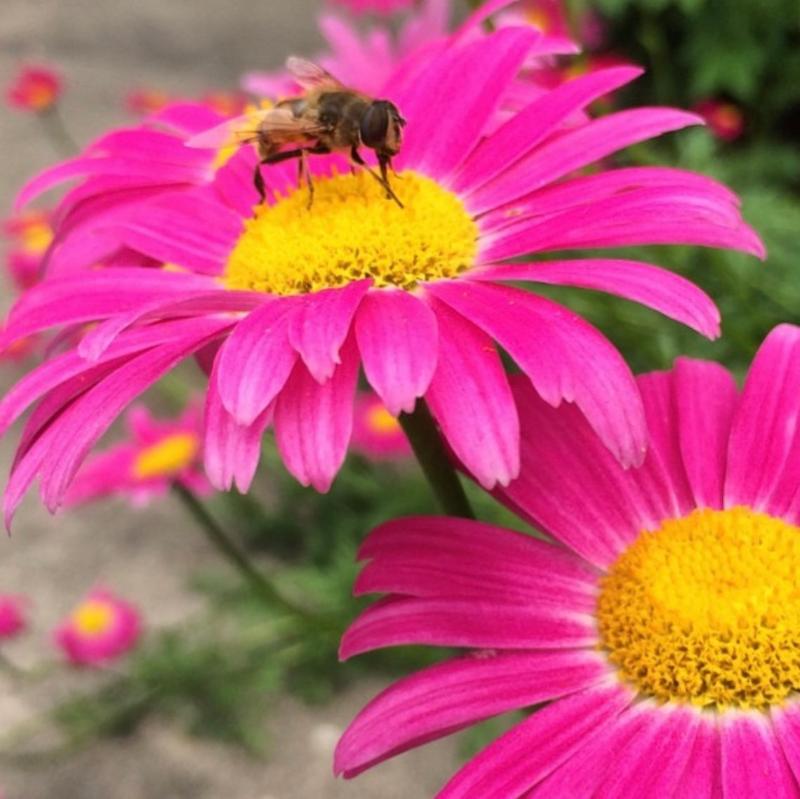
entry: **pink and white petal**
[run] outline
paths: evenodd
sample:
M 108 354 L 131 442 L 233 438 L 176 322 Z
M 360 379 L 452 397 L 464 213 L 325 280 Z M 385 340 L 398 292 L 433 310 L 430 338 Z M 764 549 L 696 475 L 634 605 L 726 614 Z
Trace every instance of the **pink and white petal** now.
M 359 306 L 371 285 L 371 278 L 350 283 L 341 288 L 327 289 L 302 297 L 302 302 L 292 315 L 288 331 L 290 343 L 299 353 L 309 372 L 321 384 L 329 379 L 340 362 L 340 350 L 346 339 Z
M 532 648 L 565 649 L 596 646 L 598 639 L 592 615 L 562 608 L 556 600 L 543 601 L 536 604 L 526 604 L 502 599 L 389 597 L 373 604 L 358 617 L 343 635 L 340 647 L 340 659 L 345 660 L 368 651 L 395 646 L 416 644 L 453 647 L 501 649 L 528 649 Z
M 578 611 L 592 612 L 596 604 L 597 573 L 567 550 L 520 533 L 466 520 L 432 517 L 394 520 L 383 525 L 371 533 L 358 555 L 371 558 L 357 578 L 353 593 L 392 593 L 421 597 L 469 597 L 516 601 L 531 604 L 554 599 L 564 607 Z
M 64 498 L 63 507 L 68 508 L 74 507 L 121 492 L 130 486 L 133 474 L 136 451 L 134 445 L 124 444 L 112 448 L 88 461 L 83 468 L 78 471 Z
M 341 363 L 327 382 L 321 385 L 301 362 L 297 363 L 286 385 L 276 401 L 275 416 L 275 430 L 278 447 L 287 469 L 304 485 L 310 485 L 323 494 L 327 491 L 345 458 L 353 424 L 353 406 L 358 373 L 358 355 L 354 340 L 349 339 L 341 349 Z
M 283 298 L 267 302 L 250 313 L 238 323 L 222 346 L 216 362 L 217 387 L 224 407 L 240 426 L 249 427 L 274 400 L 287 382 L 297 359 L 297 353 L 289 344 L 288 329 L 290 314 L 297 308 L 294 302 Z
M 543 145 L 468 196 L 466 203 L 473 214 L 482 213 L 526 195 L 606 156 L 631 145 L 671 131 L 702 123 L 701 117 L 681 111 L 659 108 L 638 108 L 608 115 L 567 132 Z
M 620 713 L 630 704 L 632 697 L 627 689 L 615 685 L 610 687 L 588 689 L 553 703 L 516 726 L 491 744 L 464 766 L 437 795 L 436 799 L 512 799 L 521 797 L 593 740 L 606 735 L 609 727 Z
M 253 176 L 258 164 L 258 158 L 254 148 L 250 147 L 242 147 L 219 169 L 215 172 L 212 187 L 217 196 L 243 219 L 251 218 L 254 208 L 260 199 L 253 182 Z M 279 188 L 274 183 L 272 172 L 270 173 L 270 187 L 273 191 Z
M 751 365 L 733 421 L 728 448 L 728 470 L 725 483 L 725 506 L 744 505 L 769 513 L 787 513 L 800 480 L 800 327 L 783 323 L 771 331 L 762 344 Z
M 643 70 L 633 67 L 618 67 L 597 71 L 570 81 L 539 97 L 516 114 L 494 133 L 478 145 L 460 169 L 452 182 L 452 187 L 456 192 L 469 194 L 508 168 L 561 127 L 567 119 L 593 101 L 638 77 Z
M 428 297 L 438 321 L 439 335 L 439 350 L 436 370 L 425 397 L 449 445 L 458 458 L 483 487 L 490 488 L 497 484 L 506 485 L 519 473 L 519 421 L 504 368 L 491 340 L 485 333 L 443 303 Z
M 506 653 L 476 652 L 426 669 L 399 681 L 373 699 L 350 724 L 338 744 L 334 760 L 334 773 L 351 778 L 374 765 L 410 749 L 463 728 L 476 722 L 512 710 L 527 707 L 586 689 L 607 676 L 607 665 L 597 653 L 589 652 Z
M 691 754 L 688 760 L 675 794 L 676 799 L 723 799 L 721 764 L 720 732 L 718 727 L 716 713 L 701 714 Z
M 272 418 L 272 406 L 265 407 L 250 423 L 241 424 L 227 411 L 221 399 L 219 391 L 219 366 L 221 355 L 218 355 L 210 379 L 207 391 L 204 428 L 204 462 L 206 473 L 213 486 L 219 490 L 230 491 L 235 485 L 242 495 L 249 490 L 260 459 L 263 433 Z
M 713 300 L 702 290 L 684 277 L 652 264 L 620 259 L 581 259 L 575 260 L 503 265 L 483 267 L 470 273 L 470 279 L 485 281 L 531 281 L 551 285 L 565 285 L 606 292 L 642 304 L 690 327 L 713 340 L 720 335 L 720 314 Z
M 722 715 L 720 719 L 722 787 L 725 799 L 751 799 L 755 797 L 769 797 L 773 799 L 796 799 L 798 793 L 789 767 L 768 717 L 758 711 L 732 711 Z
M 426 393 L 435 372 L 438 353 L 438 330 L 436 318 L 428 305 L 412 294 L 402 290 L 382 289 L 367 293 L 358 309 L 355 324 L 355 332 L 366 378 L 392 415 L 413 411 L 417 399 Z
M 792 771 L 797 785 L 800 786 L 800 706 L 795 699 L 779 707 L 773 707 L 770 712 L 775 736 Z
M 673 797 L 690 756 L 700 722 L 699 712 L 695 708 L 669 705 L 661 706 L 643 704 L 636 709 L 644 718 L 644 724 L 623 748 L 607 750 L 607 763 L 614 757 L 613 766 L 606 770 L 596 790 L 596 794 L 608 799 L 650 799 L 654 797 Z
M 712 362 L 678 358 L 674 367 L 673 386 L 677 408 L 677 428 L 680 441 L 681 456 L 696 507 L 722 509 L 728 442 L 732 421 L 737 403 L 738 393 L 734 378 L 724 367 Z
M 532 27 L 505 28 L 492 35 L 458 48 L 451 48 L 438 63 L 439 81 L 428 84 L 432 90 L 426 98 L 430 108 L 444 107 L 450 97 L 458 97 L 458 102 L 450 103 L 448 113 L 439 115 L 426 113 L 411 117 L 415 123 L 408 127 L 401 156 L 402 165 L 439 179 L 447 177 L 467 157 L 501 103 L 505 90 L 517 75 L 539 35 Z M 465 82 L 464 75 L 472 68 L 473 79 Z M 482 65 L 478 72 L 473 71 L 475 63 Z
M 602 440 L 624 466 L 641 465 L 647 446 L 647 436 L 641 399 L 630 369 L 613 345 L 579 316 L 547 299 L 510 287 L 463 279 L 458 281 L 442 281 L 428 285 L 427 290 L 496 340 L 514 359 L 545 401 L 557 407 L 564 399 L 578 406 Z

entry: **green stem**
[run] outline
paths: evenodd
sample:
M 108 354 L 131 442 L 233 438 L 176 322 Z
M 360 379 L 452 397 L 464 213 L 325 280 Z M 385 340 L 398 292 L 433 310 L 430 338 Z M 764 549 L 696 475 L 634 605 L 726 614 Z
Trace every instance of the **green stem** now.
M 80 148 L 75 140 L 68 131 L 57 105 L 54 105 L 39 114 L 43 124 L 46 133 L 51 142 L 60 155 L 67 157 L 71 157 L 77 154 L 80 150 Z
M 307 610 L 296 605 L 285 597 L 251 561 L 245 553 L 237 546 L 194 494 L 182 484 L 176 482 L 172 485 L 174 492 L 217 550 L 239 573 L 255 592 L 267 602 L 283 609 L 288 615 L 308 621 L 315 619 L 314 615 Z
M 449 458 L 434 421 L 424 400 L 419 399 L 413 412 L 400 414 L 399 421 L 410 443 L 416 457 L 436 497 L 447 514 L 474 520 L 475 516 L 460 480 Z

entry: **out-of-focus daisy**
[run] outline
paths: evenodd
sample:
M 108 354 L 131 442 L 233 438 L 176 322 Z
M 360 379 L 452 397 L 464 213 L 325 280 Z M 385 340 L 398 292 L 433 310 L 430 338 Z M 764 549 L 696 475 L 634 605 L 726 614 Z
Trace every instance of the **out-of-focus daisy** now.
M 28 598 L 10 594 L 1 594 L 0 599 L 0 640 L 14 638 L 24 632 L 28 625 L 27 614 Z
M 126 417 L 127 440 L 91 457 L 78 473 L 65 498 L 65 505 L 70 507 L 113 495 L 124 495 L 136 506 L 144 505 L 153 499 L 164 495 L 175 482 L 180 483 L 193 492 L 202 495 L 210 493 L 211 487 L 202 470 L 202 415 L 198 407 L 191 405 L 179 418 L 169 420 L 157 419 L 143 406 L 132 409 Z
M 49 211 L 29 210 L 2 222 L 2 232 L 10 241 L 7 257 L 10 276 L 16 289 L 21 292 L 29 288 L 37 282 L 41 276 L 43 259 L 53 239 L 52 215 Z
M 169 270 L 129 267 L 65 275 L 41 283 L 19 301 L 2 336 L 0 346 L 45 328 L 98 322 L 77 347 L 31 373 L 0 401 L 0 430 L 5 430 L 33 402 L 44 399 L 27 424 L 4 500 L 8 517 L 37 475 L 47 507 L 57 508 L 79 464 L 122 408 L 180 361 L 200 351 L 211 370 L 206 409 L 205 465 L 215 487 L 248 489 L 259 457 L 261 433 L 272 422 L 284 463 L 301 482 L 326 491 L 346 455 L 352 428 L 352 404 L 360 366 L 391 414 L 413 410 L 417 397 L 425 397 L 452 451 L 486 488 L 513 480 L 519 469 L 518 416 L 495 341 L 513 358 L 547 403 L 574 402 L 623 465 L 641 463 L 646 445 L 644 414 L 636 384 L 621 355 L 599 332 L 569 310 L 533 293 L 506 285 L 507 280 L 582 286 L 639 301 L 714 338 L 720 318 L 712 301 L 693 284 L 652 264 L 616 258 L 537 260 L 558 250 L 648 244 L 687 244 L 728 247 L 763 256 L 761 241 L 740 217 L 737 198 L 728 189 L 701 175 L 667 168 L 629 168 L 575 177 L 577 171 L 628 145 L 699 122 L 695 115 L 664 108 L 633 109 L 565 128 L 578 110 L 640 74 L 631 67 L 596 72 L 545 93 L 488 136 L 485 131 L 539 36 L 528 28 L 508 28 L 440 53 L 421 73 L 389 94 L 408 122 L 393 184 L 405 207 L 386 199 L 383 188 L 367 172 L 339 171 L 341 157 L 310 159 L 316 188 L 313 209 L 291 163 L 265 168 L 269 195 L 262 207 L 252 183 L 256 154 L 245 147 L 219 169 L 210 185 L 113 209 L 113 198 L 100 194 L 101 210 L 83 218 L 95 236 L 170 266 Z M 448 97 L 448 114 L 432 113 Z
M 377 395 L 369 392 L 361 392 L 357 395 L 354 407 L 355 414 L 351 446 L 353 450 L 370 459 L 378 461 L 406 458 L 411 455 L 411 448 L 396 416 L 390 413 Z
M 70 662 L 77 666 L 100 667 L 114 662 L 136 647 L 142 631 L 141 617 L 137 609 L 106 589 L 98 588 L 91 591 L 54 632 L 54 641 Z
M 60 73 L 51 67 L 40 65 L 27 65 L 19 68 L 6 90 L 6 99 L 9 105 L 20 110 L 38 113 L 50 110 L 59 100 L 63 90 L 63 82 Z
M 336 6 L 347 10 L 354 14 L 371 14 L 390 15 L 402 11 L 413 9 L 418 0 L 328 0 L 331 6 Z
M 730 102 L 710 99 L 697 103 L 694 108 L 695 112 L 702 116 L 715 136 L 724 141 L 733 141 L 739 138 L 744 131 L 745 124 L 744 115 L 740 107 Z
M 127 95 L 125 99 L 125 105 L 128 111 L 136 115 L 143 116 L 147 116 L 158 113 L 167 107 L 171 101 L 170 95 L 165 91 L 160 89 L 144 87 L 131 90 Z
M 552 409 L 521 379 L 513 383 L 522 421 L 522 473 L 498 498 L 553 538 L 553 543 L 483 524 L 448 518 L 413 518 L 389 522 L 366 539 L 360 554 L 368 562 L 356 582 L 356 592 L 390 594 L 363 613 L 342 639 L 342 657 L 401 643 L 466 647 L 471 653 L 404 678 L 372 701 L 347 729 L 336 752 L 336 772 L 350 777 L 389 757 L 497 714 L 537 705 L 539 709 L 468 762 L 437 795 L 438 799 L 721 797 L 800 797 L 800 450 L 800 328 L 784 325 L 772 331 L 755 358 L 741 395 L 728 371 L 713 363 L 679 358 L 675 369 L 639 378 L 652 438 L 643 468 L 623 471 L 573 408 Z

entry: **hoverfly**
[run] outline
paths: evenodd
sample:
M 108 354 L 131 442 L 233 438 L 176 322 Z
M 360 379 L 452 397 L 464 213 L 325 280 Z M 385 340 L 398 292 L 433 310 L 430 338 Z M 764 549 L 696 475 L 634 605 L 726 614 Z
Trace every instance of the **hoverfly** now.
M 353 166 L 365 169 L 379 182 L 386 192 L 387 199 L 392 199 L 402 208 L 402 204 L 389 183 L 388 174 L 392 158 L 399 153 L 402 143 L 402 129 L 405 123 L 396 106 L 388 100 L 374 99 L 343 85 L 321 66 L 297 57 L 289 57 L 286 67 L 305 92 L 298 97 L 282 100 L 273 107 L 234 119 L 190 139 L 187 144 L 194 147 L 219 147 L 234 141 L 242 144 L 255 142 L 260 159 L 254 173 L 254 184 L 263 204 L 266 197 L 266 187 L 260 167 L 298 158 L 299 186 L 305 179 L 309 190 L 309 209 L 312 205 L 314 188 L 307 164 L 308 155 L 346 152 Z M 358 149 L 363 146 L 376 152 L 380 174 L 374 171 L 364 160 Z

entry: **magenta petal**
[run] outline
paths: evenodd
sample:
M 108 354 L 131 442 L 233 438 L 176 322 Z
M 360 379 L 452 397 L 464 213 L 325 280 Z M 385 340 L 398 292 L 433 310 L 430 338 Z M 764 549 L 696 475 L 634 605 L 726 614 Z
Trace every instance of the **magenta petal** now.
M 219 376 L 221 356 L 218 356 L 210 377 L 206 400 L 204 444 L 204 462 L 206 473 L 213 486 L 219 490 L 228 491 L 235 485 L 241 493 L 248 493 L 260 459 L 263 433 L 272 418 L 272 407 L 267 407 L 249 423 L 241 424 L 227 411 L 222 402 L 219 391 Z
M 422 517 L 391 521 L 373 531 L 362 546 L 358 556 L 370 559 L 356 580 L 354 591 L 356 595 L 373 592 L 401 594 L 420 597 L 468 597 L 518 601 L 530 603 L 555 599 L 565 607 L 581 611 L 592 611 L 596 603 L 598 573 L 567 550 L 523 534 L 477 522 L 436 517 Z
M 796 783 L 800 786 L 800 708 L 795 697 L 782 707 L 773 707 L 771 711 L 774 733 L 782 749 L 784 755 L 794 775 Z
M 436 799 L 518 799 L 596 737 L 605 735 L 606 728 L 630 702 L 632 697 L 627 689 L 614 686 L 606 689 L 590 689 L 553 703 L 513 728 L 486 748 L 463 767 L 437 795 Z
M 720 335 L 720 314 L 712 299 L 692 282 L 679 275 L 652 264 L 620 259 L 582 259 L 576 260 L 501 265 L 485 267 L 470 273 L 470 278 L 487 281 L 523 281 L 528 280 L 551 285 L 567 285 L 606 292 L 640 303 L 691 327 L 712 340 Z
M 721 799 L 723 795 L 722 787 L 720 735 L 715 714 L 702 714 L 691 753 L 675 795 L 676 799 L 684 797 L 695 799 Z
M 703 122 L 699 116 L 676 110 L 657 108 L 640 108 L 611 114 L 569 131 L 534 150 L 530 155 L 467 197 L 468 207 L 473 214 L 485 212 L 538 189 L 582 167 L 586 166 L 630 145 L 664 133 Z
M 630 369 L 613 345 L 578 315 L 544 298 L 513 288 L 467 280 L 437 282 L 428 286 L 428 291 L 480 327 L 506 350 L 529 378 L 540 395 L 550 404 L 557 406 L 564 400 L 575 403 L 604 442 L 625 467 L 642 463 L 646 449 L 647 436 L 641 399 Z
M 358 372 L 358 353 L 354 342 L 350 338 L 341 349 L 342 361 L 328 381 L 321 385 L 301 362 L 297 363 L 286 385 L 277 400 L 275 412 L 275 428 L 278 447 L 288 470 L 304 485 L 311 485 L 320 492 L 327 492 L 345 457 L 353 425 L 353 404 Z
M 287 381 L 297 359 L 297 353 L 288 342 L 288 322 L 290 313 L 296 308 L 293 302 L 280 299 L 270 301 L 253 311 L 238 323 L 222 347 L 217 360 L 217 372 L 218 388 L 223 405 L 239 424 L 245 426 L 251 425 L 273 401 Z
M 486 489 L 498 483 L 505 485 L 519 473 L 519 424 L 516 410 L 503 366 L 489 337 L 446 305 L 431 300 L 439 325 L 439 352 L 437 366 L 426 397 L 432 412 L 439 424 L 446 440 L 458 458 Z
M 789 512 L 800 485 L 800 351 L 800 327 L 784 324 L 771 331 L 762 344 L 751 365 L 733 422 L 728 449 L 728 471 L 725 486 L 725 506 L 742 505 L 778 515 Z
M 470 598 L 425 598 L 391 597 L 375 603 L 360 615 L 343 635 L 340 648 L 340 658 L 345 660 L 362 653 L 392 646 L 415 644 L 472 648 L 513 649 L 544 648 L 561 649 L 596 645 L 597 635 L 591 614 L 576 612 L 562 607 L 555 601 L 532 603 Z
M 509 120 L 497 131 L 478 145 L 459 171 L 453 183 L 453 188 L 459 192 L 471 192 L 512 165 L 538 145 L 558 128 L 567 118 L 599 97 L 622 86 L 640 75 L 642 70 L 635 67 L 617 67 L 612 69 L 600 70 L 567 82 L 537 98 Z
M 351 723 L 337 746 L 334 763 L 335 773 L 351 778 L 374 765 L 409 749 L 460 729 L 477 721 L 514 709 L 526 707 L 584 689 L 597 682 L 607 673 L 606 665 L 597 653 L 483 653 L 479 652 L 431 667 L 399 681 L 372 700 Z
M 333 374 L 336 365 L 340 363 L 339 351 L 348 335 L 356 312 L 371 284 L 371 278 L 347 284 L 341 288 L 328 289 L 303 296 L 300 304 L 290 320 L 289 331 L 289 341 L 299 353 L 308 370 L 318 382 L 323 383 Z
M 678 414 L 678 433 L 680 437 L 681 456 L 696 506 L 717 509 L 723 508 L 723 489 L 725 477 L 728 441 L 732 420 L 737 402 L 737 389 L 733 376 L 721 366 L 711 362 L 679 358 L 674 369 L 674 388 Z
M 413 411 L 416 400 L 427 391 L 436 367 L 438 350 L 438 330 L 435 316 L 428 306 L 414 295 L 401 290 L 384 289 L 370 292 L 362 300 L 356 317 L 355 330 L 358 345 L 367 379 L 391 414 Z
M 726 799 L 752 799 L 756 797 L 768 797 L 772 799 L 796 799 L 797 793 L 791 772 L 768 718 L 758 711 L 744 712 L 733 711 L 720 717 L 722 787 Z

